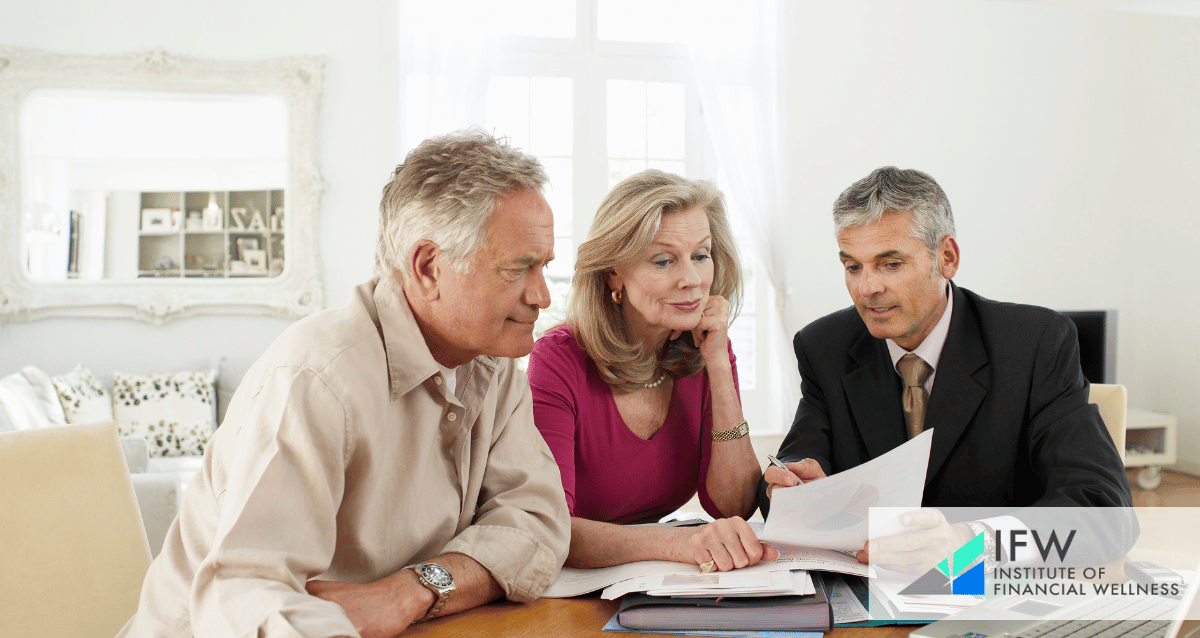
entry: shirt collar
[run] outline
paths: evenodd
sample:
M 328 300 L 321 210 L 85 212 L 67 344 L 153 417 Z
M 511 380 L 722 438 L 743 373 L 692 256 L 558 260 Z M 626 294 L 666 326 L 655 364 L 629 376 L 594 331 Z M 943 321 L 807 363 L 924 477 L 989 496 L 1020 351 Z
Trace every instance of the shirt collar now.
M 385 276 L 377 279 L 373 294 L 377 315 L 377 325 L 383 338 L 388 370 L 390 395 L 393 400 L 411 390 L 432 376 L 439 373 L 439 367 L 429 350 L 401 286 L 394 276 Z
M 946 285 L 947 305 L 938 321 L 930 333 L 917 348 L 911 352 L 918 356 L 936 370 L 948 334 L 954 299 L 948 279 Z M 887 339 L 886 342 L 894 367 L 905 354 L 910 352 L 890 339 Z

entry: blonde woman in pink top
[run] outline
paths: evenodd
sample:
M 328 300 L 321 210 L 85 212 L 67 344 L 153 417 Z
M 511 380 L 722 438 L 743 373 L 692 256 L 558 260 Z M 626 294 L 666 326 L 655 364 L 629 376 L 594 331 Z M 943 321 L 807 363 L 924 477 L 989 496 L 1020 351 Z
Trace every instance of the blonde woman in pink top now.
M 558 462 L 573 525 L 567 566 L 599 567 L 653 559 L 699 564 L 702 569 L 723 571 L 777 558 L 777 550 L 760 543 L 745 520 L 753 513 L 760 474 L 742 414 L 735 363 L 727 332 L 732 308 L 741 300 L 741 273 L 721 193 L 708 181 L 694 181 L 652 169 L 620 182 L 601 204 L 586 242 L 579 247 L 567 322 L 542 336 L 531 354 L 528 373 L 533 394 L 535 422 Z M 697 491 L 704 509 L 717 521 L 697 528 L 632 527 L 623 524 L 655 521 L 686 503 Z

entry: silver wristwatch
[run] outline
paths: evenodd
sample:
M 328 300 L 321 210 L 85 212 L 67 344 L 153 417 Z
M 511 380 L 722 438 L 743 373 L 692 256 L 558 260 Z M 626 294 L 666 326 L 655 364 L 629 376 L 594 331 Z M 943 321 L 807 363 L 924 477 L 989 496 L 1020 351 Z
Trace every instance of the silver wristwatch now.
M 434 592 L 437 598 L 428 613 L 416 622 L 421 622 L 436 617 L 441 611 L 455 590 L 454 580 L 450 572 L 444 567 L 435 563 L 420 563 L 407 566 L 403 569 L 412 569 L 417 576 L 420 583 Z

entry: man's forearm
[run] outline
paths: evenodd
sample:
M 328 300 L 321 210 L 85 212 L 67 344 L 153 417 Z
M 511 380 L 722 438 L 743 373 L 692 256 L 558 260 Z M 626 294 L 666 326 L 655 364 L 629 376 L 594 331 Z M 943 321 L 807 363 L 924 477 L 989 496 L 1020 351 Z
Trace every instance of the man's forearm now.
M 363 638 L 390 637 L 401 633 L 410 625 L 425 617 L 436 601 L 434 592 L 420 583 L 419 579 L 413 570 L 403 569 L 387 577 L 370 583 L 361 584 L 324 581 L 309 581 L 307 588 L 309 593 L 338 604 Z M 491 601 L 503 595 L 503 590 L 487 570 L 475 560 L 463 554 L 447 553 L 424 562 L 437 563 L 450 571 L 455 583 L 455 590 L 438 616 L 443 616 L 472 608 Z
M 439 615 L 446 615 L 473 608 L 492 601 L 504 595 L 504 590 L 487 569 L 470 556 L 458 553 L 447 553 L 429 561 L 439 564 L 448 569 L 454 578 L 455 591 Z

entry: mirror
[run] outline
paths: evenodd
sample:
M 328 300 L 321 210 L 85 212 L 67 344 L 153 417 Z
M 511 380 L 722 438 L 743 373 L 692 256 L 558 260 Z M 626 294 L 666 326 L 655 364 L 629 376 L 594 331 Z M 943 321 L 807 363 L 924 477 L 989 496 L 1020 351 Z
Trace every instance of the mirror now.
M 67 56 L 14 47 L 0 47 L 0 170 L 0 320 L 23 320 L 55 315 L 92 316 L 130 316 L 156 323 L 199 313 L 265 313 L 294 319 L 320 309 L 324 303 L 314 232 L 323 184 L 316 167 L 316 125 L 324 71 L 321 58 L 296 58 L 249 62 L 204 61 L 173 56 L 160 51 L 122 57 Z

